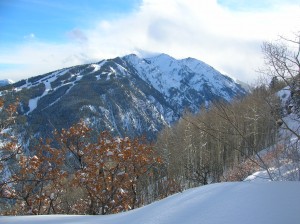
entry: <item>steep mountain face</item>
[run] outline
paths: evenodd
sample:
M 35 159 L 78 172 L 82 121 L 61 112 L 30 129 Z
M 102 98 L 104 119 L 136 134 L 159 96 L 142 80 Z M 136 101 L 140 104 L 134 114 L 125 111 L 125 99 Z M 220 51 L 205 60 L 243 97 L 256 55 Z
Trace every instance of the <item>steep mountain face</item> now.
M 165 54 L 162 54 L 155 57 L 144 59 L 140 59 L 134 55 L 124 56 L 125 60 L 136 70 L 138 75 L 145 81 L 151 85 L 161 93 L 162 93 L 172 107 L 176 110 L 177 114 L 180 114 L 184 108 L 189 108 L 192 112 L 196 112 L 202 104 L 208 105 L 212 100 L 221 99 L 229 101 L 234 97 L 245 93 L 244 89 L 230 78 L 221 74 L 210 66 L 198 60 L 191 58 L 181 60 L 177 60 Z
M 13 84 L 16 91 L 15 95 L 19 97 L 21 104 L 20 113 L 27 116 L 28 126 L 32 133 L 45 135 L 54 129 L 66 128 L 82 119 L 100 130 L 109 130 L 118 135 L 123 135 L 135 136 L 145 134 L 150 138 L 154 138 L 157 131 L 177 120 L 186 108 L 193 112 L 198 112 L 200 105 L 207 105 L 214 100 L 220 99 L 228 101 L 247 92 L 230 78 L 223 75 L 205 63 L 192 58 L 177 60 L 165 54 L 145 59 L 132 55 L 101 61 L 97 63 L 77 66 L 63 69 L 43 75 L 30 78 Z

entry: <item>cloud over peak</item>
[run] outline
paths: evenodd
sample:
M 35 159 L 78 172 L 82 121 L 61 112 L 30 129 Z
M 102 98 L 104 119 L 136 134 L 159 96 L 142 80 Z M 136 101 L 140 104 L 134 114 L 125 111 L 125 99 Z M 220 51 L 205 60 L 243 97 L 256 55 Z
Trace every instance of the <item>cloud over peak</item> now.
M 279 1 L 275 1 L 276 5 L 265 10 L 251 10 L 247 11 L 231 10 L 227 5 L 234 4 L 235 0 L 218 1 L 214 0 L 143 0 L 139 7 L 131 13 L 123 15 L 114 19 L 90 21 L 89 28 L 84 27 L 74 28 L 66 32 L 70 42 L 61 43 L 35 42 L 22 45 L 15 48 L 13 53 L 6 55 L 0 52 L 0 61 L 5 62 L 22 60 L 27 54 L 25 62 L 27 68 L 23 73 L 33 75 L 89 61 L 98 61 L 104 58 L 109 58 L 132 53 L 141 54 L 155 52 L 163 52 L 178 58 L 193 57 L 204 61 L 219 70 L 247 82 L 254 81 L 255 71 L 262 63 L 260 47 L 263 41 L 274 40 L 280 35 L 288 35 L 299 30 L 300 18 L 300 5 L 291 0 L 289 4 L 279 5 Z

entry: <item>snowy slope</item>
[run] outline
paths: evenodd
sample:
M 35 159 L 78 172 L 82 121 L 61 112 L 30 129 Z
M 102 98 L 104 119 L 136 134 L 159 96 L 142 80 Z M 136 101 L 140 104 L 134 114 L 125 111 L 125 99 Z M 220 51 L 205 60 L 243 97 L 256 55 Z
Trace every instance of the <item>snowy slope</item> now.
M 300 214 L 299 210 L 300 206 L 300 182 L 268 182 L 264 183 L 242 182 L 238 183 L 224 183 L 214 184 L 188 190 L 182 193 L 177 194 L 139 209 L 115 215 L 99 216 L 70 216 L 64 215 L 46 216 L 0 217 L 0 223 L 11 223 L 36 224 L 40 223 L 49 224 L 59 223 L 64 224 L 70 223 L 75 224 L 91 224 L 95 223 L 108 224 L 184 224 L 217 224 L 219 223 L 228 224 L 293 224 L 300 223 Z
M 129 55 L 122 58 L 133 66 L 137 71 L 140 77 L 150 84 L 156 89 L 172 100 L 170 101 L 175 101 L 180 104 L 182 104 L 186 101 L 190 108 L 194 111 L 198 109 L 190 107 L 193 104 L 198 103 L 197 107 L 199 107 L 199 103 L 206 103 L 211 100 L 208 96 L 211 94 L 223 99 L 229 101 L 235 96 L 242 94 L 245 94 L 245 90 L 233 80 L 227 76 L 224 75 L 205 63 L 199 60 L 193 58 L 189 58 L 178 60 L 166 54 L 162 54 L 149 58 L 140 58 L 135 55 Z M 198 98 L 203 98 L 203 101 L 196 101 Z M 202 93 L 197 96 L 191 93 Z
M 12 80 L 8 79 L 3 79 L 5 80 L 0 80 L 0 87 L 3 86 L 10 85 L 8 84 L 13 84 L 14 82 Z

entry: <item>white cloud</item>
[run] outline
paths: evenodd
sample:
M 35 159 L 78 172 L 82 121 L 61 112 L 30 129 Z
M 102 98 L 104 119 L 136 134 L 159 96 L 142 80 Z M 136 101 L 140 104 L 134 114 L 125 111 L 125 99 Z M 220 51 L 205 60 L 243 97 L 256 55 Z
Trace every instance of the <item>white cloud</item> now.
M 67 35 L 70 39 L 80 42 L 85 42 L 89 39 L 88 38 L 83 31 L 78 28 L 76 28 L 72 30 L 68 32 L 67 31 Z
M 236 11 L 223 7 L 214 0 L 144 0 L 139 9 L 130 14 L 118 19 L 106 21 L 95 21 L 92 29 L 77 28 L 67 32 L 71 42 L 64 44 L 60 44 L 32 42 L 16 47 L 13 52 L 0 53 L 0 60 L 4 63 L 13 63 L 21 61 L 28 66 L 20 71 L 11 71 L 9 78 L 14 79 L 24 78 L 29 75 L 35 75 L 40 74 L 64 67 L 132 53 L 144 54 L 144 52 L 163 52 L 178 58 L 189 57 L 195 57 L 213 66 L 217 69 L 244 81 L 250 82 L 254 80 L 255 72 L 262 63 L 262 56 L 259 48 L 262 42 L 276 39 L 280 35 L 288 35 L 300 30 L 300 4 L 289 4 L 279 5 L 278 0 L 275 5 L 268 10 L 250 11 Z
M 35 39 L 35 34 L 34 33 L 30 33 L 30 34 L 24 36 L 24 39 L 28 40 L 32 40 Z

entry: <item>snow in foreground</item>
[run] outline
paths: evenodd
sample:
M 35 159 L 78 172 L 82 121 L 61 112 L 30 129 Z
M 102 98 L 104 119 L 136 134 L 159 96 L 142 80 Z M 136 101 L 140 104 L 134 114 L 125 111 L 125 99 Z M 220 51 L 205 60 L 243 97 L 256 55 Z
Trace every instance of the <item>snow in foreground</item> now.
M 35 224 L 39 223 L 48 224 L 66 223 L 79 224 L 91 224 L 95 223 L 108 224 L 116 224 L 120 223 L 125 224 L 164 224 L 162 223 L 177 224 L 187 223 L 195 224 L 199 223 L 210 224 L 226 223 L 231 224 L 269 224 L 283 223 L 288 224 L 300 223 L 300 182 L 240 182 L 238 183 L 220 183 L 192 189 L 177 194 L 139 209 L 115 215 L 97 216 L 71 216 L 63 215 L 41 216 L 5 217 L 0 217 L 0 223 L 14 223 Z

